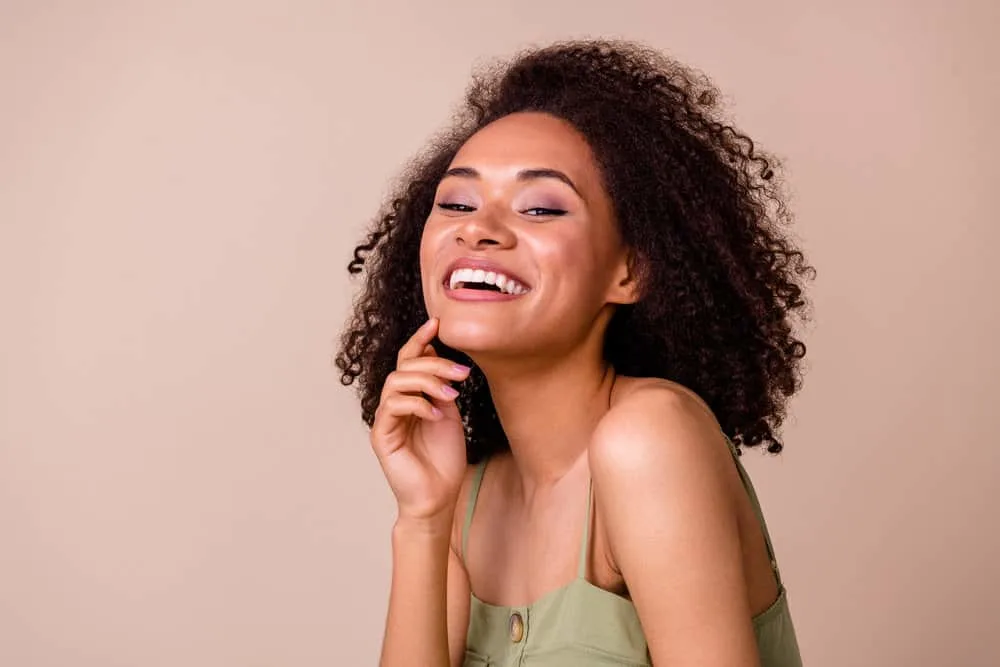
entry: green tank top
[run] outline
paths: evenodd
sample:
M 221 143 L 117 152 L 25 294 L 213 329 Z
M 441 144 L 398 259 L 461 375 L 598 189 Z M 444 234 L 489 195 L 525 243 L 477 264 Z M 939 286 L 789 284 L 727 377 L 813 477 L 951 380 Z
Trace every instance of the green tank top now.
M 577 574 L 573 581 L 524 606 L 499 606 L 486 603 L 471 594 L 470 617 L 466 644 L 465 667 L 586 667 L 609 666 L 650 667 L 652 663 L 636 609 L 631 601 L 590 583 L 586 578 L 586 559 L 592 510 L 592 484 L 588 491 L 587 518 L 580 547 Z M 784 587 L 781 581 L 771 541 L 754 488 L 732 444 L 727 438 L 733 458 L 761 525 L 779 589 L 778 597 L 769 608 L 752 619 L 762 667 L 801 667 L 800 654 Z M 467 550 L 468 534 L 486 465 L 484 460 L 475 471 L 462 533 L 462 558 Z

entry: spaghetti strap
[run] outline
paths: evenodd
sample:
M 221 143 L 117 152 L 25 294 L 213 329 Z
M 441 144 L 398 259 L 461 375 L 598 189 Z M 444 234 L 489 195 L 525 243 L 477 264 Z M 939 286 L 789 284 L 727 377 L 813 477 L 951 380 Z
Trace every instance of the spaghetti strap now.
M 577 579 L 586 579 L 587 559 L 589 540 L 590 526 L 592 519 L 592 505 L 593 501 L 592 496 L 592 478 L 588 483 L 587 505 L 586 520 L 583 528 L 583 532 L 579 554 Z
M 752 482 L 740 459 L 739 452 L 728 436 L 722 434 L 728 444 L 744 488 L 749 497 L 763 534 L 770 563 L 779 589 L 783 588 L 782 580 L 778 566 L 773 545 L 758 497 Z
M 467 504 L 466 515 L 464 521 L 462 532 L 462 542 L 460 555 L 464 563 L 466 555 L 469 532 L 476 503 L 479 493 L 487 461 L 485 458 L 483 461 L 478 464 L 474 474 Z

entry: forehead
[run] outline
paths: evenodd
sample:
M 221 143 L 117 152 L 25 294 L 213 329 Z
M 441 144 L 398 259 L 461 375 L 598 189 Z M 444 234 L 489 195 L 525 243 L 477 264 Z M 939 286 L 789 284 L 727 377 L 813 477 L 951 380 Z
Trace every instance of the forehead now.
M 568 122 L 547 114 L 535 112 L 521 112 L 504 117 L 486 126 L 470 138 L 460 149 L 452 162 L 452 166 L 467 166 L 479 169 L 501 168 L 551 168 L 563 171 L 582 184 L 596 186 L 599 182 L 597 166 L 592 150 L 583 136 Z

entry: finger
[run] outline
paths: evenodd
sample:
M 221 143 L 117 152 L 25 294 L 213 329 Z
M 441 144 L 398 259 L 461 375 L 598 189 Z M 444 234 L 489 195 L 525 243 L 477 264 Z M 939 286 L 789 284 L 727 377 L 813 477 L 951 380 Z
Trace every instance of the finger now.
M 420 356 L 426 346 L 430 344 L 437 332 L 438 322 L 437 318 L 431 318 L 421 326 L 401 348 L 397 356 L 397 363 L 407 359 L 415 358 Z
M 461 381 L 467 379 L 471 371 L 469 367 L 438 357 L 416 357 L 418 358 L 403 360 L 398 366 L 396 372 L 418 372 L 432 375 L 452 381 Z
M 404 420 L 413 417 L 429 421 L 439 421 L 443 416 L 441 411 L 436 408 L 425 398 L 419 396 L 400 394 L 395 394 L 386 398 L 377 410 L 376 417 L 372 428 L 373 444 L 382 440 L 379 436 L 390 434 L 403 425 Z
M 459 392 L 449 384 L 436 376 L 425 372 L 407 371 L 396 371 L 387 378 L 383 392 L 383 399 L 393 394 L 425 394 L 431 397 L 447 401 L 453 400 L 458 396 Z

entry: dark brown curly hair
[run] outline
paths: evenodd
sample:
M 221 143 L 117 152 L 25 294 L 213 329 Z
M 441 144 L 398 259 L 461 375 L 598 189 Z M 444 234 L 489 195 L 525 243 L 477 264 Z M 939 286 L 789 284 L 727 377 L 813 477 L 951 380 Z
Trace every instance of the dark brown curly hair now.
M 363 420 L 371 426 L 386 377 L 395 369 L 397 351 L 428 317 L 422 297 L 419 251 L 422 230 L 434 203 L 436 188 L 459 148 L 478 130 L 506 115 L 528 111 L 547 113 L 567 121 L 585 137 L 594 152 L 625 243 L 634 259 L 643 297 L 634 305 L 618 307 L 607 329 L 604 347 L 605 358 L 620 375 L 666 378 L 692 389 L 710 405 L 726 434 L 739 446 L 764 446 L 774 454 L 783 448 L 776 434 L 784 418 L 786 400 L 801 387 L 801 361 L 807 349 L 793 331 L 794 320 L 807 318 L 802 282 L 815 273 L 783 230 L 790 220 L 775 173 L 775 160 L 759 151 L 753 141 L 719 116 L 716 89 L 704 76 L 642 45 L 615 41 L 577 41 L 524 52 L 508 62 L 484 68 L 475 76 L 452 126 L 411 163 L 347 268 L 351 274 L 364 273 L 364 283 L 335 359 L 345 386 L 358 381 Z M 466 356 L 435 341 L 439 354 L 474 367 L 457 401 L 466 427 L 468 459 L 473 463 L 508 446 L 483 375 Z

